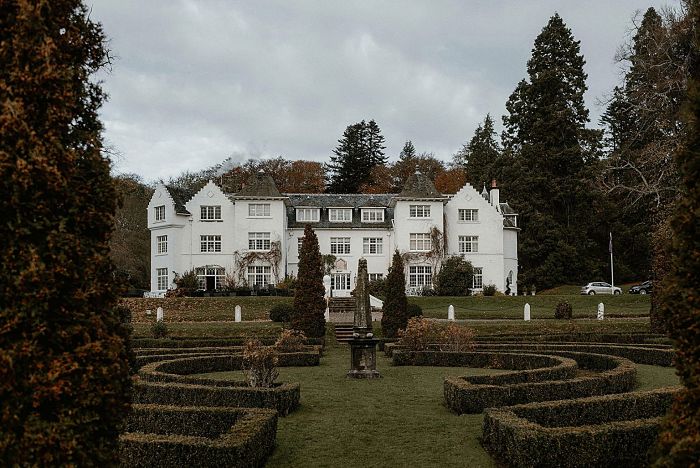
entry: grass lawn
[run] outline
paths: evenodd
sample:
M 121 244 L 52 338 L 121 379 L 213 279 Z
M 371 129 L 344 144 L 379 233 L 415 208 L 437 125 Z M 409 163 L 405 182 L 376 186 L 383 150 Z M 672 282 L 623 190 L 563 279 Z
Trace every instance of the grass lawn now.
M 450 466 L 489 467 L 496 466 L 479 444 L 478 438 L 481 434 L 482 415 L 454 415 L 444 405 L 442 379 L 449 375 L 473 375 L 500 372 L 489 369 L 420 367 L 392 367 L 382 353 L 378 353 L 378 367 L 384 378 L 375 381 L 353 380 L 344 378 L 349 366 L 349 350 L 346 346 L 329 346 L 318 367 L 292 368 L 280 368 L 280 382 L 301 382 L 301 407 L 289 416 L 279 419 L 276 449 L 268 463 L 269 467 L 303 466 L 308 467 L 333 466 L 427 466 L 445 467 Z M 674 369 L 640 365 L 639 389 L 648 389 L 678 383 Z M 240 372 L 206 374 L 224 379 L 241 379 Z
M 408 301 L 422 306 L 424 316 L 435 318 L 447 318 L 447 309 L 450 304 L 454 305 L 456 319 L 522 319 L 524 304 L 529 303 L 531 308 L 531 319 L 553 319 L 556 306 L 560 301 L 568 301 L 572 306 L 574 318 L 596 318 L 598 303 L 604 303 L 606 317 L 629 317 L 648 316 L 650 307 L 650 295 L 633 295 L 623 294 L 618 296 L 602 295 L 593 296 L 571 295 L 504 296 L 446 297 L 411 297 Z

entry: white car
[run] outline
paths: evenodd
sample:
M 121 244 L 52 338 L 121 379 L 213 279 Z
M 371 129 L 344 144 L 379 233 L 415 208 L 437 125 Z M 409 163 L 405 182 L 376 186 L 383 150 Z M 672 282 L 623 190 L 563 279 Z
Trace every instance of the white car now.
M 581 294 L 584 295 L 609 294 L 620 295 L 622 292 L 621 288 L 617 287 L 613 287 L 611 284 L 604 282 L 592 282 L 581 288 Z

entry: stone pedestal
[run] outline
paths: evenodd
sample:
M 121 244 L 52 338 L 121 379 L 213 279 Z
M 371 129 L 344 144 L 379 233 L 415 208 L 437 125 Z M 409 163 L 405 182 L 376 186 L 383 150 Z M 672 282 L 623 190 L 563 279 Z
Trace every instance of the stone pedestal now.
M 376 345 L 378 340 L 371 338 L 362 338 L 354 337 L 349 343 L 351 350 L 351 369 L 347 372 L 347 377 L 354 378 L 361 378 L 372 379 L 381 377 L 380 373 L 376 370 Z

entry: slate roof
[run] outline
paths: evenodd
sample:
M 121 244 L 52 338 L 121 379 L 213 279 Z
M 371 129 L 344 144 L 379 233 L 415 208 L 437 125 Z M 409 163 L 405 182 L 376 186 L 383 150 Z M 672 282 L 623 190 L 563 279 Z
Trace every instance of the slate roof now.
M 408 178 L 402 191 L 396 197 L 400 199 L 439 199 L 444 198 L 443 194 L 437 191 L 433 183 L 430 178 L 419 172 L 417 172 Z
M 188 201 L 196 194 L 194 193 L 179 187 L 171 186 L 165 186 L 174 202 L 175 206 L 175 210 L 177 214 L 188 215 L 192 214 L 186 209 L 185 204 Z
M 517 214 L 509 205 L 509 204 L 505 202 L 503 203 L 499 203 L 500 207 L 501 213 L 505 215 L 506 214 Z
M 277 188 L 271 176 L 267 175 L 262 172 L 258 172 L 253 180 L 251 181 L 232 197 L 237 198 L 284 198 Z
M 394 210 L 388 206 L 395 194 L 285 194 L 289 199 L 289 204 L 287 208 L 288 228 L 303 228 L 307 222 L 297 222 L 295 208 L 300 207 L 337 208 L 353 208 L 353 217 L 352 222 L 329 222 L 327 209 L 321 209 L 319 222 L 310 223 L 314 229 L 321 228 L 365 228 L 369 229 L 376 228 L 391 228 Z M 361 211 L 362 207 L 385 207 L 384 221 L 370 223 L 361 221 Z

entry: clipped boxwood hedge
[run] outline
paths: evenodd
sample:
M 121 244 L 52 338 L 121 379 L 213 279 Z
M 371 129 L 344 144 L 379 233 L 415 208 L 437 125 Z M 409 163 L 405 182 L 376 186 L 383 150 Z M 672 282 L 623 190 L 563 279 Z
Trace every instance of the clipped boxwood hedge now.
M 520 341 L 535 342 L 539 341 L 554 342 L 585 342 L 618 343 L 633 344 L 651 342 L 659 342 L 668 344 L 668 339 L 659 334 L 641 333 L 611 333 L 589 332 L 582 332 L 578 333 L 518 334 L 481 336 L 475 337 L 476 341 L 504 341 L 515 342 Z
M 526 382 L 502 385 L 480 384 L 471 383 L 470 378 L 460 377 L 447 377 L 444 382 L 444 396 L 447 406 L 453 411 L 459 414 L 468 413 L 481 413 L 485 408 L 505 406 L 530 402 L 557 400 L 630 391 L 634 388 L 636 381 L 636 368 L 632 362 L 620 357 L 583 353 L 566 352 L 560 351 L 556 355 L 573 358 L 581 369 L 600 371 L 594 375 L 568 379 L 534 382 Z
M 247 408 L 180 407 L 153 405 L 133 405 L 124 433 L 119 437 L 119 453 L 122 466 L 145 467 L 166 466 L 239 467 L 262 466 L 273 450 L 276 436 L 277 416 L 274 410 Z
M 485 411 L 482 442 L 485 448 L 501 462 L 514 467 L 581 467 L 644 466 L 647 461 L 647 452 L 656 440 L 661 418 L 670 407 L 678 386 L 645 392 L 637 392 L 542 403 L 533 403 L 502 408 L 490 408 Z
M 627 358 L 635 363 L 655 365 L 668 367 L 673 365 L 674 353 L 673 349 L 656 345 L 648 345 L 644 346 L 615 344 L 595 343 L 586 344 L 582 343 L 578 344 L 530 343 L 491 343 L 487 344 L 478 344 L 476 349 L 481 350 L 526 351 L 535 352 L 572 351 L 611 355 Z
M 275 409 L 282 415 L 287 415 L 298 407 L 300 396 L 300 387 L 298 383 L 290 384 L 279 384 L 271 388 L 258 388 L 250 387 L 244 382 L 219 382 L 226 385 L 207 385 L 184 384 L 172 382 L 139 381 L 135 385 L 134 403 L 182 406 L 204 406 L 250 408 L 270 408 Z
M 137 338 L 132 340 L 133 348 L 190 348 L 213 347 L 221 347 L 244 346 L 251 338 L 255 338 L 265 345 L 273 345 L 277 340 L 279 336 L 276 335 L 272 336 L 243 336 L 212 338 L 190 337 L 174 337 L 161 339 L 149 338 Z M 324 346 L 325 342 L 324 338 L 306 338 L 306 344 L 312 346 Z

